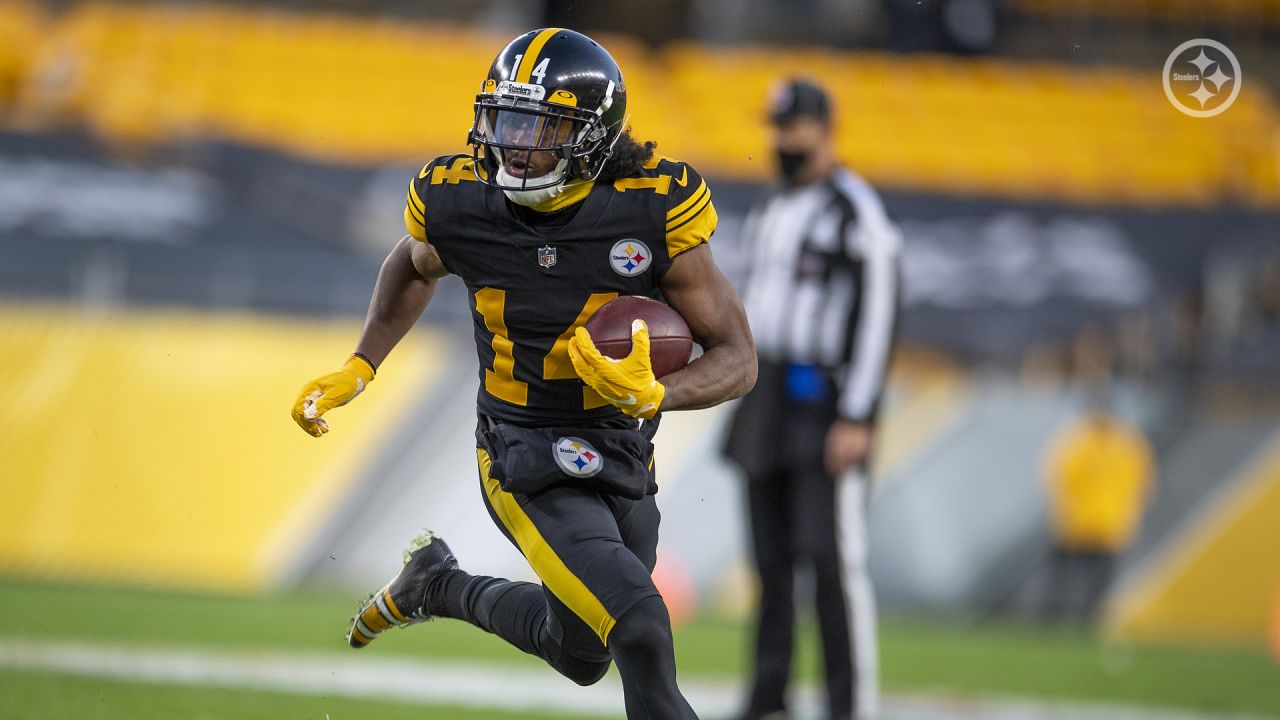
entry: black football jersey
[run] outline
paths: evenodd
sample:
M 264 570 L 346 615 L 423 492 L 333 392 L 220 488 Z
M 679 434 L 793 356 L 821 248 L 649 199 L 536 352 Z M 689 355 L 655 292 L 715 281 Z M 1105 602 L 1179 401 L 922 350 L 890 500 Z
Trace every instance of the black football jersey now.
M 716 227 L 716 214 L 706 182 L 687 164 L 656 156 L 637 174 L 608 183 L 595 183 L 568 222 L 553 229 L 535 228 L 521 221 L 508 206 L 504 193 L 476 179 L 470 155 L 442 156 L 428 164 L 410 184 L 405 212 L 406 225 L 413 238 L 432 244 L 448 271 L 461 277 L 468 288 L 480 369 L 479 410 L 490 416 L 524 424 L 566 425 L 615 417 L 619 412 L 577 377 L 567 352 L 569 339 L 597 308 L 620 295 L 659 296 L 659 282 L 677 255 L 708 240 Z

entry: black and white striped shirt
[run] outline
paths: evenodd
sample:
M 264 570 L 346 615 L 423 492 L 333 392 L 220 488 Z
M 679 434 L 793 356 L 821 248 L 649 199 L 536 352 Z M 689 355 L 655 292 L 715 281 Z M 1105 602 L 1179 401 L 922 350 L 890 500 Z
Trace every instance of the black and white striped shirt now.
M 759 356 L 766 362 L 810 364 L 833 370 L 839 387 L 838 413 L 847 419 L 866 420 L 873 418 L 882 389 L 897 311 L 901 236 L 887 215 L 879 196 L 864 180 L 846 169 L 838 169 L 830 180 L 797 189 L 778 190 L 753 208 L 745 221 L 743 238 L 752 257 L 744 297 Z

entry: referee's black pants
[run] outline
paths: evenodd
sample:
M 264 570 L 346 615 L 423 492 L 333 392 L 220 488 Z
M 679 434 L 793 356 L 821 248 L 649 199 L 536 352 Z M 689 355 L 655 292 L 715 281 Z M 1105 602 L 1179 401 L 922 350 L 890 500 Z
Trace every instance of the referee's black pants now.
M 747 440 L 752 428 L 768 424 L 772 438 L 758 437 L 756 442 L 765 443 L 775 451 L 757 454 L 743 466 L 747 476 L 746 493 L 753 554 L 762 588 L 755 638 L 755 665 L 751 692 L 745 717 L 752 720 L 784 709 L 791 668 L 797 610 L 795 580 L 798 571 L 814 577 L 813 596 L 822 643 L 827 703 L 832 720 L 865 720 L 873 716 L 877 704 L 875 610 L 866 564 L 865 502 L 867 493 L 866 473 L 860 469 L 835 479 L 825 472 L 823 460 L 826 434 L 836 416 L 830 402 L 798 403 L 787 399 L 777 388 L 766 388 L 751 407 L 751 395 L 738 410 L 734 431 L 744 433 L 730 440 L 730 448 Z M 747 460 L 740 447 L 736 456 Z

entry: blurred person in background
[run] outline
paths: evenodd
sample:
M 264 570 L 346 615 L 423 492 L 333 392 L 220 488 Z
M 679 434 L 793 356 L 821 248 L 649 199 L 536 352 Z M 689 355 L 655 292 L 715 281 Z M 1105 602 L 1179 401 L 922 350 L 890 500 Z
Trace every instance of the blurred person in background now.
M 442 156 L 427 164 L 408 185 L 404 218 L 409 233 L 394 246 L 380 270 L 361 339 L 342 369 L 306 384 L 292 408 L 295 421 L 314 437 L 329 432 L 324 413 L 353 399 L 373 380 L 376 370 L 425 309 L 441 277 L 458 274 L 471 298 L 480 376 L 476 454 L 485 506 L 496 527 L 523 553 L 541 584 L 466 573 L 445 543 L 428 532 L 411 542 L 402 571 L 369 597 L 353 619 L 348 638 L 352 648 L 365 647 L 385 631 L 439 617 L 461 619 L 537 657 L 580 686 L 595 684 L 617 662 L 628 718 L 662 720 L 697 718 L 678 687 L 669 612 L 653 581 L 659 524 L 651 440 L 661 411 L 710 407 L 748 392 L 754 382 L 755 356 L 744 308 L 706 245 L 718 222 L 707 183 L 685 163 L 653 155 L 653 143 L 638 143 L 626 132 L 627 94 L 620 68 L 603 46 L 578 32 L 550 27 L 518 36 L 497 55 L 475 101 L 470 153 Z M 638 319 L 631 324 L 632 352 L 622 359 L 604 358 L 583 326 L 591 313 L 618 295 L 660 295 L 684 318 L 705 352 L 686 367 L 656 379 L 651 362 L 647 326 Z
M 1264 257 L 1258 268 L 1249 301 L 1248 311 L 1258 331 L 1267 332 L 1280 328 L 1280 252 L 1272 252 Z
M 758 386 L 737 408 L 730 427 L 725 453 L 747 476 L 747 500 L 754 555 L 762 589 L 756 633 L 754 680 L 743 719 L 785 718 L 796 610 L 794 577 L 798 570 L 811 570 L 824 655 L 828 707 L 832 720 L 873 718 L 878 704 L 876 618 L 867 565 L 865 510 L 868 460 L 897 314 L 900 238 L 874 189 L 836 160 L 830 99 L 824 89 L 807 79 L 792 79 L 775 90 L 770 113 L 781 185 L 752 209 L 744 227 L 744 241 L 751 258 L 744 299 L 761 359 Z
M 1117 417 L 1108 407 L 1105 381 L 1098 380 L 1088 389 L 1090 407 L 1085 415 L 1060 429 L 1046 450 L 1046 469 L 1054 543 L 1045 607 L 1048 616 L 1083 622 L 1093 617 L 1111 581 L 1118 556 L 1133 542 L 1140 525 L 1142 514 L 1155 486 L 1154 452 L 1141 430 Z

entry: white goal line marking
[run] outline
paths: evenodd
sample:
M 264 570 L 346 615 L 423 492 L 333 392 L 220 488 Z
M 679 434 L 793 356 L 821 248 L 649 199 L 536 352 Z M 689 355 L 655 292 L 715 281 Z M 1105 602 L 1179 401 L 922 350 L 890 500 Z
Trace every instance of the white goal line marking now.
M 326 653 L 168 649 L 23 641 L 0 641 L 0 669 L 45 671 L 136 682 L 239 688 L 301 694 L 459 705 L 522 712 L 545 712 L 567 717 L 590 715 L 623 717 L 622 691 L 614 672 L 595 686 L 580 687 L 552 671 L 464 661 L 449 662 L 387 657 L 343 657 Z M 1032 700 L 976 699 L 942 695 L 890 695 L 884 699 L 883 720 L 1264 720 L 1256 717 L 1212 715 L 1181 711 L 1162 711 L 1115 706 L 1036 702 Z M 695 680 L 680 683 L 688 700 L 706 718 L 725 718 L 739 710 L 743 693 L 738 681 Z M 797 694 L 798 718 L 819 718 L 818 692 L 807 686 Z

